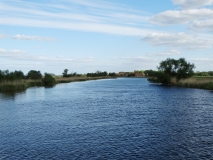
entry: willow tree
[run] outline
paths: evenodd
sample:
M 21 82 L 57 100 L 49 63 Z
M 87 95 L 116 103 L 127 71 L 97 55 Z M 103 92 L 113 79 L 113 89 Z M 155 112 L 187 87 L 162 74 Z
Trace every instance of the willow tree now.
M 170 84 L 171 82 L 171 78 L 175 77 L 178 80 L 191 77 L 194 73 L 193 69 L 195 68 L 195 65 L 190 63 L 185 60 L 185 58 L 181 58 L 177 60 L 169 58 L 168 58 L 165 60 L 160 62 L 160 65 L 157 67 L 158 71 L 153 77 L 148 79 L 150 81 L 155 83 Z

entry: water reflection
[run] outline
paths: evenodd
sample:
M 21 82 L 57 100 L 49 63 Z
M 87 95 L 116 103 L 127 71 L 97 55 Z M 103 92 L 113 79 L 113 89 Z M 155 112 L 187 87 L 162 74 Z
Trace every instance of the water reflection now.
M 26 91 L 24 90 L 22 91 L 8 92 L 0 92 L 0 100 L 3 99 L 4 100 L 11 99 L 15 99 L 16 96 L 22 95 L 26 94 Z

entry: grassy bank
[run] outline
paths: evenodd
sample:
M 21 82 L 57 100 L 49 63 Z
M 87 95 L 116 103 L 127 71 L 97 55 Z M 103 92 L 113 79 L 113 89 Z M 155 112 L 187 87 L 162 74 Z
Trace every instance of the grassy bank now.
M 13 81 L 8 81 L 0 82 L 0 91 L 3 92 L 9 92 L 14 91 L 25 90 L 30 87 L 39 86 L 45 86 L 44 81 L 43 83 L 42 79 L 38 80 L 30 80 L 32 79 L 27 80 L 23 79 L 25 80 Z M 55 77 L 55 82 L 56 84 L 61 83 L 65 83 L 76 82 L 92 80 L 106 79 L 117 78 L 115 77 L 106 76 L 104 77 L 70 77 L 66 78 L 62 77 Z
M 20 80 L 16 81 L 4 81 L 0 83 L 0 91 L 5 92 L 15 91 L 24 90 L 30 87 L 35 86 L 43 86 L 43 84 L 42 80 Z
M 178 81 L 174 78 L 171 80 L 172 84 L 173 85 L 182 87 L 193 88 L 205 89 L 209 90 L 213 90 L 213 77 L 190 77 L 192 78 L 182 79 Z
M 100 77 L 88 77 L 84 76 L 86 77 L 66 77 L 68 78 L 60 77 L 55 77 L 56 83 L 64 83 L 77 82 L 84 81 L 93 80 L 106 79 L 117 78 L 115 77 L 106 76 Z

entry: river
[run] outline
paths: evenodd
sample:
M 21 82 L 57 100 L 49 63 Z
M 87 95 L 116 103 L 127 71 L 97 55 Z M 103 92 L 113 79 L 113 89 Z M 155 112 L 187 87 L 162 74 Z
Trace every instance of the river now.
M 30 88 L 25 91 L 17 93 L 0 93 L 0 159 L 75 159 L 132 159 L 194 159 L 213 159 L 213 92 L 207 90 L 183 88 L 150 84 L 145 78 L 121 78 L 113 79 L 59 84 L 52 88 Z

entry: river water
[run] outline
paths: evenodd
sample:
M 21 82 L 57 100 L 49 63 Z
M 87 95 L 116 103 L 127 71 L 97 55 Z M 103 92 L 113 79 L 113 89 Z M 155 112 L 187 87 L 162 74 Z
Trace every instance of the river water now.
M 154 85 L 148 83 L 146 79 L 140 78 L 122 78 L 118 79 L 90 81 L 59 84 L 52 88 L 30 88 L 23 92 L 17 93 L 4 94 L 0 93 L 0 159 L 86 159 L 84 160 L 93 159 L 161 159 L 213 159 L 213 92 L 208 90 L 192 89 Z

